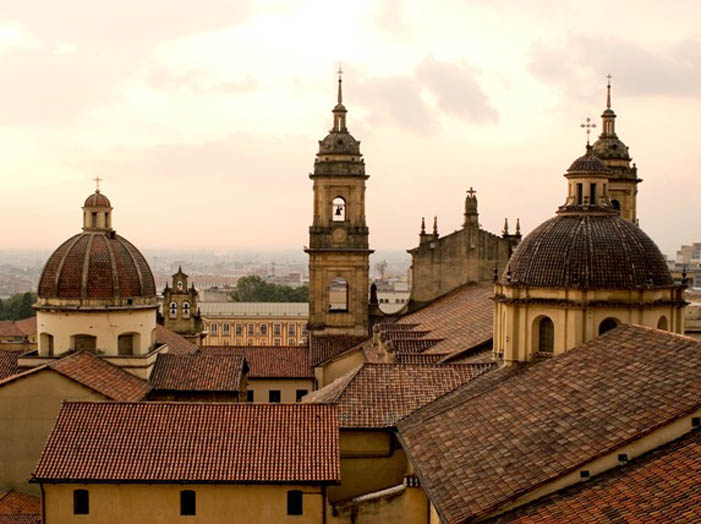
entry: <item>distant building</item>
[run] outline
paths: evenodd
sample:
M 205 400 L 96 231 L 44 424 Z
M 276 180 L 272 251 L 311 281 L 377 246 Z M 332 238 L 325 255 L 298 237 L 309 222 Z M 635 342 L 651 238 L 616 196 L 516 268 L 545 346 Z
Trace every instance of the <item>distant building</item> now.
M 307 327 L 309 303 L 279 303 L 267 302 L 255 303 L 233 302 L 201 302 L 199 306 L 206 333 L 202 345 L 207 346 L 286 346 L 305 345 L 307 341 Z
M 188 275 L 183 272 L 180 266 L 177 271 L 172 277 L 172 287 L 166 286 L 163 292 L 163 322 L 164 326 L 194 343 L 199 344 L 205 335 L 198 302 L 199 295 L 193 284 L 188 288 Z
M 0 321 L 0 351 L 27 351 L 37 349 L 37 340 L 36 317 L 30 317 L 30 318 L 17 321 Z

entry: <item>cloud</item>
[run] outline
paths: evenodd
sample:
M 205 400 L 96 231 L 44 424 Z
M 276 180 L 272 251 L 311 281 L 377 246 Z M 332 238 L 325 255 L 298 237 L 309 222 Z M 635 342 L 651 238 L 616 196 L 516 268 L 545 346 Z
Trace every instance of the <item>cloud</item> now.
M 146 80 L 149 86 L 157 90 L 176 91 L 187 91 L 193 93 L 220 93 L 227 94 L 248 92 L 257 88 L 259 84 L 250 74 L 239 80 L 222 81 L 214 78 L 212 74 L 202 70 L 191 69 L 181 73 L 177 73 L 161 66 L 154 66 L 147 74 Z

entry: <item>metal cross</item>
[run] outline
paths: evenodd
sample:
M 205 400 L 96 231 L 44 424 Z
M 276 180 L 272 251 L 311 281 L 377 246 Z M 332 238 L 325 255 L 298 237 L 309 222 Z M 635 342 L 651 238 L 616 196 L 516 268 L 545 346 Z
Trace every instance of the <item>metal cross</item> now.
M 339 66 L 337 72 L 339 76 L 340 77 L 343 73 L 343 71 L 340 65 Z
M 470 188 L 467 192 L 471 198 L 472 197 L 477 193 L 476 192 L 473 188 L 474 187 L 470 187 Z
M 94 179 L 93 179 L 96 183 L 96 190 L 99 191 L 99 185 L 101 181 L 103 181 L 103 179 L 101 179 L 99 176 Z
M 587 139 L 587 146 L 591 145 L 590 144 L 590 139 L 589 141 L 591 129 L 596 127 L 596 124 L 592 123 L 591 124 L 591 119 L 587 116 L 585 123 L 584 123 L 579 126 L 586 129 Z

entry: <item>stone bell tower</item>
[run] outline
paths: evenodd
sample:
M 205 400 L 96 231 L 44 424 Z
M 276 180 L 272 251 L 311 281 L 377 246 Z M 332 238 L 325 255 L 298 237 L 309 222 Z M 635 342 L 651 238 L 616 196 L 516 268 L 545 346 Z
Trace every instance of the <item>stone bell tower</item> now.
M 338 102 L 333 111 L 333 126 L 328 135 L 320 141 L 313 172 L 310 176 L 313 182 L 314 201 L 313 222 L 309 230 L 310 236 L 309 247 L 304 250 L 309 254 L 310 294 L 309 330 L 316 334 L 368 336 L 369 327 L 368 295 L 369 291 L 369 232 L 365 218 L 365 182 L 369 177 L 365 173 L 364 161 L 359 149 L 360 143 L 348 131 L 346 124 L 347 111 L 342 102 L 342 77 L 339 69 L 338 88 Z
M 178 272 L 172 275 L 172 288 L 166 284 L 163 293 L 163 323 L 165 327 L 175 332 L 194 343 L 200 345 L 205 333 L 198 306 L 198 293 L 194 286 L 188 287 L 188 275 L 179 267 Z

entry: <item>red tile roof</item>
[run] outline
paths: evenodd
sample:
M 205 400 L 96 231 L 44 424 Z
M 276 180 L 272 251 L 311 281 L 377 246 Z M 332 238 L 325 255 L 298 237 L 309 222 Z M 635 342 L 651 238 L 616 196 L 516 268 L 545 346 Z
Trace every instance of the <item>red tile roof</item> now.
M 662 446 L 635 459 L 626 465 L 611 470 L 589 480 L 543 498 L 486 522 L 493 524 L 543 524 L 561 522 L 588 524 L 611 522 L 619 524 L 636 524 L 646 522 L 690 523 L 701 519 L 701 435 L 701 431 L 696 430 L 669 444 Z
M 29 336 L 36 336 L 37 332 L 37 320 L 36 316 L 34 316 L 29 318 L 21 320 L 15 321 L 16 327 L 26 335 Z
M 313 378 L 313 371 L 309 364 L 309 348 L 305 346 L 204 346 L 201 351 L 205 354 L 239 354 L 244 355 L 249 368 L 248 377 L 253 379 L 260 378 Z
M 454 391 L 397 423 L 400 439 L 428 494 L 446 524 L 451 524 L 477 518 L 518 497 L 636 439 L 701 407 L 701 342 L 687 337 L 637 326 L 622 326 L 565 353 L 526 367 L 494 371 Z
M 23 331 L 17 326 L 16 321 L 7 320 L 3 321 L 0 321 L 0 336 L 7 337 L 23 337 L 27 335 Z
M 339 423 L 342 428 L 385 428 L 394 426 L 396 421 L 444 394 L 469 381 L 492 368 L 493 364 L 463 365 L 433 365 L 365 363 L 354 370 L 321 389 L 310 393 L 304 398 L 304 402 L 321 402 L 337 403 L 339 410 Z
M 22 353 L 21 351 L 10 351 L 0 350 L 0 380 L 2 380 L 13 375 L 17 373 L 17 361 L 19 357 Z
M 32 495 L 26 493 L 18 492 L 14 490 L 0 492 L 0 515 L 17 514 L 31 514 L 36 515 L 40 513 L 40 500 L 38 496 Z
M 244 357 L 240 354 L 203 354 L 183 355 L 166 353 L 158 355 L 150 379 L 151 384 L 154 389 L 163 391 L 236 392 L 240 390 L 242 375 L 244 368 Z
M 79 352 L 68 356 L 45 365 L 36 367 L 27 371 L 7 377 L 0 381 L 0 385 L 8 383 L 47 369 L 58 373 L 88 388 L 101 394 L 111 400 L 135 401 L 144 399 L 151 389 L 149 384 L 128 372 L 108 362 L 89 353 Z
M 340 481 L 339 437 L 336 406 L 292 404 L 176 403 L 144 402 L 140 403 L 88 402 L 66 402 L 62 407 L 34 473 L 34 478 L 40 481 L 201 482 L 240 483 L 324 483 Z
M 171 330 L 157 323 L 156 330 L 156 342 L 162 344 L 167 344 L 169 349 L 168 352 L 172 354 L 189 354 L 197 352 L 200 347 Z
M 394 361 L 398 364 L 438 364 L 446 356 L 439 354 L 411 353 L 396 353 L 394 356 Z
M 41 520 L 40 515 L 28 514 L 0 514 L 0 524 L 40 524 Z
M 370 337 L 339 335 L 315 335 L 311 333 L 309 338 L 310 350 L 310 365 L 314 367 L 318 366 L 338 355 L 368 339 Z

